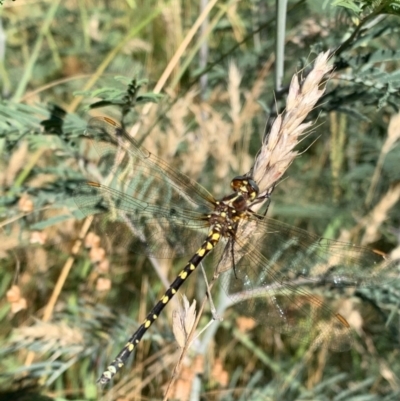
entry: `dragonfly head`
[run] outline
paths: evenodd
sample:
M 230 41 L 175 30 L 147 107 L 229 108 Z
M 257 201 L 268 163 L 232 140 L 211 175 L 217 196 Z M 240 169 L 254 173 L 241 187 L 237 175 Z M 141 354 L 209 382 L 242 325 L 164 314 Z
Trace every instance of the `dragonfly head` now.
M 235 192 L 239 193 L 246 199 L 254 200 L 258 195 L 259 194 L 259 190 L 258 186 L 254 180 L 252 178 L 244 176 L 237 176 L 232 179 L 231 183 L 231 187 Z

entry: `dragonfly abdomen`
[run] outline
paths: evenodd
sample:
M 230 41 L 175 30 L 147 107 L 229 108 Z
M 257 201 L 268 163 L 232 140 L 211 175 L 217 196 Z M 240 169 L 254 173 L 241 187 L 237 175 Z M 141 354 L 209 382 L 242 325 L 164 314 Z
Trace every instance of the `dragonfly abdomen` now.
M 103 373 L 99 379 L 98 382 L 103 385 L 110 381 L 115 374 L 122 368 L 129 357 L 146 332 L 156 319 L 168 303 L 177 292 L 187 278 L 197 267 L 207 255 L 216 245 L 219 241 L 221 236 L 220 231 L 221 227 L 217 224 L 209 233 L 206 239 L 201 246 L 178 275 L 159 301 L 149 313 L 141 325 L 128 341 L 124 348 L 120 352 L 114 360 Z

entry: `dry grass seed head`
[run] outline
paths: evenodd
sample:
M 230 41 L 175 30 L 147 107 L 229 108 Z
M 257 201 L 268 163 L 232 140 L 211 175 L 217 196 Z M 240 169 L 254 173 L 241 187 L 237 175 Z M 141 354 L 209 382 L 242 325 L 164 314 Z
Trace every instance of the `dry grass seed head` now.
M 174 160 L 177 165 L 172 167 L 179 168 L 180 171 L 195 179 L 202 170 L 204 164 L 204 160 L 199 159 L 200 152 L 197 150 L 201 147 L 195 135 L 187 132 L 188 119 L 193 118 L 188 105 L 193 104 L 196 93 L 190 90 L 185 96 L 177 99 L 166 112 L 165 115 L 168 121 L 164 127 L 158 124 L 152 129 L 152 133 L 146 140 L 144 146 L 150 151 L 168 162 Z M 149 118 L 149 115 L 144 118 L 142 129 L 144 132 L 152 127 L 154 123 L 154 117 Z M 182 146 L 184 140 L 187 148 L 180 158 L 175 157 Z M 155 106 L 152 110 L 156 110 Z
M 173 332 L 176 339 L 180 347 L 183 348 L 186 344 L 189 335 L 192 329 L 196 319 L 196 301 L 194 300 L 191 305 L 185 295 L 181 297 L 183 302 L 179 311 L 175 310 L 173 312 Z
M 212 156 L 215 162 L 215 180 L 224 180 L 230 175 L 231 169 L 237 170 L 237 158 L 233 151 L 232 134 L 232 125 L 224 119 L 223 115 L 210 107 L 208 110 L 208 117 L 202 121 L 202 127 L 204 130 L 204 135 L 206 135 L 209 142 L 209 152 Z
M 66 324 L 62 323 L 57 324 L 55 323 L 46 323 L 38 321 L 34 326 L 28 327 L 22 327 L 15 330 L 15 335 L 13 339 L 14 343 L 21 343 L 41 341 L 46 345 L 46 349 L 50 350 L 52 348 L 66 347 L 70 345 L 83 345 L 84 343 L 82 332 L 76 329 L 68 327 Z
M 240 90 L 240 85 L 242 77 L 240 73 L 238 68 L 234 62 L 229 63 L 228 80 L 228 91 L 230 103 L 230 116 L 234 125 L 234 126 L 239 124 L 240 114 L 241 109 Z
M 162 14 L 164 23 L 165 35 L 165 41 L 164 49 L 166 49 L 166 59 L 171 60 L 179 46 L 183 42 L 182 20 L 181 16 L 183 11 L 181 6 L 181 2 L 177 0 L 172 0 L 170 6 L 163 8 Z M 178 69 L 179 65 L 175 66 L 175 71 Z
M 304 132 L 310 127 L 311 123 L 302 123 L 324 93 L 325 88 L 320 89 L 320 85 L 324 77 L 332 68 L 328 64 L 329 51 L 319 55 L 316 60 L 313 68 L 301 85 L 298 76 L 294 75 L 291 82 L 285 111 L 276 117 L 269 134 L 265 139 L 254 166 L 253 176 L 260 189 L 260 193 L 265 193 L 280 179 L 299 153 L 293 149 L 299 143 Z

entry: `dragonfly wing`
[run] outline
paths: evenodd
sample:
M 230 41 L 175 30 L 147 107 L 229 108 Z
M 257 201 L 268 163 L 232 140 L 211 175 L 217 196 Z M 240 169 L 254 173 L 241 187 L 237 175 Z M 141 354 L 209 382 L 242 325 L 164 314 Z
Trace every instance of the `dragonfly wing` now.
M 288 278 L 292 280 L 306 278 L 316 285 L 328 285 L 332 288 L 356 287 L 381 285 L 389 281 L 399 278 L 400 265 L 399 260 L 394 260 L 380 253 L 368 248 L 356 246 L 350 243 L 346 243 L 324 238 L 269 218 L 263 218 L 257 221 L 257 228 L 251 242 L 256 245 L 261 254 L 274 265 L 280 280 Z
M 350 347 L 352 340 L 351 330 L 346 320 L 328 305 L 323 294 L 317 295 L 315 289 L 327 286 L 330 293 L 337 292 L 342 293 L 344 288 L 381 284 L 388 280 L 398 279 L 399 263 L 394 260 L 390 260 L 371 250 L 332 240 L 322 238 L 302 230 L 262 216 L 255 216 L 248 221 L 242 223 L 238 228 L 236 238 L 226 249 L 218 268 L 222 275 L 223 285 L 232 298 L 246 314 L 267 325 L 301 341 L 312 337 L 315 342 L 328 344 L 334 350 L 344 350 Z
M 337 351 L 344 351 L 351 347 L 353 337 L 350 327 L 345 318 L 331 309 L 323 297 L 307 289 L 308 282 L 305 278 L 300 282 L 295 282 L 280 274 L 276 265 L 262 255 L 255 245 L 248 243 L 244 244 L 239 240 L 235 240 L 232 251 L 228 246 L 221 260 L 223 266 L 221 276 L 221 284 L 235 304 L 236 308 L 246 315 L 267 326 L 288 336 L 298 342 L 311 343 L 315 346 L 323 345 Z M 243 256 L 237 259 L 238 252 Z M 231 269 L 227 268 L 230 263 Z M 231 255 L 235 255 L 234 260 Z
M 215 203 L 215 199 L 205 188 L 170 166 L 165 162 L 138 144 L 117 124 L 112 120 L 101 116 L 90 120 L 85 133 L 92 139 L 90 147 L 97 153 L 99 159 L 98 164 L 104 175 L 111 177 L 109 182 L 103 182 L 111 187 L 111 182 L 119 189 L 138 199 L 155 203 L 170 204 L 180 208 L 205 212 L 209 211 Z
M 97 219 L 101 229 L 112 242 L 125 246 L 137 253 L 144 253 L 150 256 L 166 258 L 191 254 L 201 243 L 207 234 L 206 215 L 213 209 L 215 200 L 206 190 L 183 174 L 176 171 L 166 163 L 136 143 L 119 125 L 109 118 L 99 117 L 90 120 L 85 133 L 90 138 L 88 159 L 96 157 L 95 181 L 89 181 L 78 186 L 75 192 L 74 199 L 82 216 L 98 215 Z M 119 223 L 124 223 L 126 227 L 118 226 Z
M 79 209 L 81 217 L 96 215 L 96 224 L 101 232 L 106 233 L 109 243 L 122 246 L 135 253 L 140 253 L 155 257 L 164 258 L 192 254 L 206 236 L 208 231 L 207 225 L 202 214 L 184 210 L 169 206 L 156 205 L 128 195 L 120 191 L 95 182 L 88 182 L 80 185 L 75 189 L 74 199 Z

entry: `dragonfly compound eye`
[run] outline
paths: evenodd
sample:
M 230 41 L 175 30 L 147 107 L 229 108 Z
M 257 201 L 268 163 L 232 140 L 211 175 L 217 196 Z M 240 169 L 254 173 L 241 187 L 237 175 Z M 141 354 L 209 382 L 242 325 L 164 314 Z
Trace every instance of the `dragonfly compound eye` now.
M 231 188 L 236 192 L 240 192 L 243 194 L 247 194 L 248 198 L 253 199 L 257 197 L 259 193 L 259 189 L 257 184 L 256 183 L 252 178 L 244 176 L 237 176 L 232 179 L 231 184 Z

